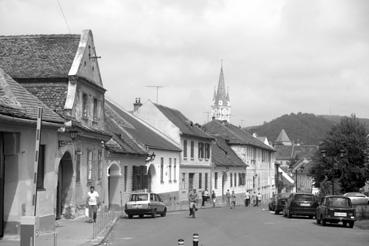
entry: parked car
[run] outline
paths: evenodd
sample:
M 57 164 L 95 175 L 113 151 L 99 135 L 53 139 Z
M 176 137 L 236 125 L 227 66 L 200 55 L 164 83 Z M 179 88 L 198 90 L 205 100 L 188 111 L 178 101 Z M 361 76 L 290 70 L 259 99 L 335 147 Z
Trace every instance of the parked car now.
M 368 205 L 369 203 L 369 196 L 368 198 L 365 194 L 357 192 L 348 192 L 350 193 L 345 193 L 344 196 L 350 198 L 352 205 Z
M 353 228 L 356 219 L 355 214 L 355 210 L 352 206 L 351 200 L 343 195 L 338 195 L 327 196 L 323 198 L 316 210 L 316 218 L 317 224 L 321 224 L 325 226 L 327 222 L 332 223 L 337 223 L 342 222 L 344 226 L 349 225 L 350 228 Z
M 295 215 L 305 216 L 309 216 L 309 218 L 313 218 L 315 216 L 316 212 L 316 208 L 318 205 L 317 199 L 316 198 L 313 194 L 309 193 L 292 193 L 288 198 L 285 206 L 283 211 L 283 215 L 286 217 L 290 218 Z
M 154 193 L 132 193 L 130 196 L 129 200 L 125 205 L 125 212 L 128 216 L 128 218 L 132 218 L 135 214 L 142 218 L 145 215 L 150 215 L 154 218 L 156 214 L 160 214 L 162 217 L 166 216 L 167 208 L 163 202 L 162 201 L 159 195 Z
M 286 202 L 287 200 L 290 195 L 290 193 L 280 193 L 276 198 L 276 200 L 274 210 L 275 214 L 277 214 L 278 215 L 282 210 L 283 212 L 284 206 L 285 208 Z

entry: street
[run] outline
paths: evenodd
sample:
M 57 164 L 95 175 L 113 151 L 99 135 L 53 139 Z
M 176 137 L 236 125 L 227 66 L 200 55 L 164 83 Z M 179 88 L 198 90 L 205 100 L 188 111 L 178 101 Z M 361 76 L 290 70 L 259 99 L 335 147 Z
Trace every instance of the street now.
M 287 219 L 280 215 L 275 215 L 268 211 L 260 208 L 253 208 L 238 207 L 232 210 L 228 208 L 200 209 L 197 213 L 197 218 L 193 219 L 188 216 L 188 212 L 184 211 L 168 213 L 166 218 L 158 217 L 154 219 L 149 217 L 129 219 L 125 218 L 121 219 L 116 225 L 107 240 L 108 245 L 122 245 L 131 246 L 158 245 L 162 246 L 177 245 L 177 240 L 181 238 L 185 240 L 185 245 L 192 245 L 192 234 L 197 231 L 200 236 L 200 241 L 199 245 L 207 245 L 212 246 L 219 245 L 251 245 L 266 246 L 275 245 L 294 246 L 311 245 L 318 246 L 369 245 L 369 234 L 367 230 L 353 229 L 346 228 L 339 226 L 318 226 L 314 220 L 303 218 L 297 218 Z

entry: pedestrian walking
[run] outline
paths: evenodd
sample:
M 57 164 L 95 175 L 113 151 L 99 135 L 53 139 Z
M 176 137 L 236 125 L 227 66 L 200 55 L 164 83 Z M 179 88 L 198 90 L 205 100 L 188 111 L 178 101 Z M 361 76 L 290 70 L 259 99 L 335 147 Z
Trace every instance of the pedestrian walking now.
M 250 204 L 250 193 L 247 191 L 246 190 L 245 197 L 245 207 L 248 207 Z
M 230 206 L 231 210 L 233 208 L 235 208 L 236 202 L 236 196 L 234 191 L 233 189 L 231 196 L 231 208 Z
M 193 189 L 193 190 L 189 192 L 188 196 L 189 204 L 189 212 L 190 212 L 189 216 L 193 216 L 194 219 L 195 217 L 195 211 L 197 211 L 196 205 L 198 196 L 197 197 L 196 189 Z
M 230 207 L 230 201 L 231 195 L 229 191 L 229 189 L 227 189 L 226 196 L 226 206 L 229 207 Z
M 213 207 L 215 207 L 216 201 L 216 195 L 214 190 L 213 189 L 211 197 L 212 201 Z
M 258 206 L 257 201 L 257 195 L 255 191 L 254 192 L 252 196 L 252 200 L 253 204 L 254 207 Z
M 262 197 L 262 196 L 260 192 L 259 192 L 257 196 L 257 202 L 258 206 L 257 204 L 258 207 L 260 203 L 261 205 Z
M 202 202 L 201 203 L 201 207 L 203 207 L 205 203 L 205 193 L 204 189 L 201 193 Z
M 94 222 L 95 224 L 96 220 L 98 207 L 100 205 L 99 196 L 98 192 L 96 191 L 95 190 L 94 186 L 90 186 L 90 190 L 87 195 L 86 206 L 87 208 L 88 206 L 89 214 L 89 221 L 90 223 Z

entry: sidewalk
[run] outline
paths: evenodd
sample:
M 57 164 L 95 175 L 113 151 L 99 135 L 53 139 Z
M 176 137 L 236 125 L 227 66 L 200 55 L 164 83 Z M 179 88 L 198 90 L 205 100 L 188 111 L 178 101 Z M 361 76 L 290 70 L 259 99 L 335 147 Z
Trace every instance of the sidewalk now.
M 97 238 L 93 238 L 93 223 L 88 223 L 86 217 L 82 216 L 75 219 L 62 219 L 55 222 L 56 228 L 56 238 L 54 233 L 43 233 L 39 235 L 36 239 L 36 246 L 49 246 L 54 245 L 54 240 L 56 243 L 56 245 L 79 246 L 84 246 L 97 245 L 101 243 L 109 233 L 112 228 L 116 222 L 120 218 L 118 217 L 104 230 L 95 237 Z M 8 238 L 10 237 L 0 240 L 0 246 L 16 246 L 20 245 L 19 237 Z

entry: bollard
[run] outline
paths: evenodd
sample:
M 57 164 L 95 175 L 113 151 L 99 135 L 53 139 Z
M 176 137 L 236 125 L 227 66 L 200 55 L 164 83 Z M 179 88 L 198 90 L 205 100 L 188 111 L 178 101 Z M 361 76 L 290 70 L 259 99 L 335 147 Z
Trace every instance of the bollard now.
M 193 236 L 193 246 L 198 246 L 199 242 L 199 234 L 198 233 L 194 233 Z
M 184 244 L 184 240 L 182 239 L 178 239 L 178 246 L 183 246 Z

